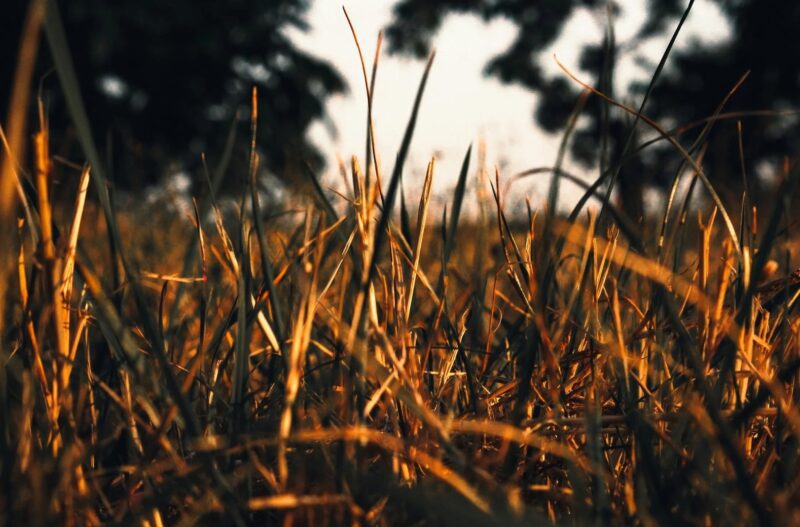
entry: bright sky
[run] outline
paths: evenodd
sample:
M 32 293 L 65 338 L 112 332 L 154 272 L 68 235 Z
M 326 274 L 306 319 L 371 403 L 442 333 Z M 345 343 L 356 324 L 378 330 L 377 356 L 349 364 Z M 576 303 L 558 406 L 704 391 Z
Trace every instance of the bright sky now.
M 488 166 L 500 166 L 502 178 L 532 167 L 553 165 L 560 137 L 544 133 L 533 121 L 536 98 L 532 93 L 518 86 L 503 85 L 497 80 L 483 76 L 482 72 L 489 59 L 507 48 L 516 35 L 516 25 L 503 19 L 486 24 L 474 16 L 450 15 L 434 39 L 437 54 L 424 96 L 405 175 L 407 193 L 414 195 L 431 155 L 438 159 L 433 193 L 443 199 L 454 185 L 466 147 L 482 138 L 486 141 Z M 333 63 L 348 82 L 350 89 L 348 95 L 332 97 L 327 108 L 336 136 L 322 122 L 314 125 L 310 135 L 330 160 L 326 182 L 334 186 L 339 179 L 335 162 L 337 155 L 347 160 L 353 154 L 364 157 L 366 101 L 359 59 L 339 1 L 317 0 L 310 11 L 311 32 L 293 34 L 294 40 L 299 46 Z M 380 62 L 374 104 L 377 143 L 384 171 L 391 171 L 424 66 L 421 61 L 384 54 Z M 548 75 L 560 75 L 553 54 L 575 73 L 585 77 L 576 67 L 582 44 L 601 41 L 604 21 L 602 14 L 582 9 L 574 15 L 560 37 L 542 57 Z M 390 21 L 393 2 L 380 0 L 346 0 L 345 5 L 356 28 L 369 70 L 374 53 L 377 34 Z M 679 40 L 678 47 L 687 47 L 697 40 L 707 42 L 725 38 L 729 31 L 724 19 L 710 0 L 698 0 Z M 643 0 L 619 0 L 624 12 L 615 28 L 618 41 L 624 41 L 638 29 L 645 15 Z M 624 86 L 632 78 L 649 78 L 650 73 L 636 66 L 630 57 L 619 68 L 617 86 Z M 536 201 L 546 194 L 547 178 L 538 183 L 515 186 L 515 197 L 528 195 Z M 647 57 L 657 62 L 670 36 L 665 35 L 649 41 L 642 50 Z M 573 202 L 577 194 L 574 187 L 566 186 L 564 204 Z

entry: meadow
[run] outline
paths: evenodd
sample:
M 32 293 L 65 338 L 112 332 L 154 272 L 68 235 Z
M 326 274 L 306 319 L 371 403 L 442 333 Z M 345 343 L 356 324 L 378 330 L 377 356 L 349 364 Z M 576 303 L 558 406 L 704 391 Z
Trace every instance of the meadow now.
M 637 221 L 628 218 L 607 189 L 615 168 L 609 168 L 571 213 L 556 210 L 562 180 L 575 179 L 556 165 L 520 175 L 501 174 L 470 148 L 445 211 L 432 210 L 430 190 L 437 164 L 431 160 L 423 186 L 415 193 L 401 183 L 432 56 L 422 79 L 401 147 L 388 170 L 376 162 L 370 125 L 364 154 L 341 167 L 347 190 L 335 194 L 311 177 L 286 204 L 264 203 L 256 179 L 261 161 L 253 145 L 246 174 L 230 174 L 233 138 L 218 159 L 204 159 L 203 187 L 185 216 L 161 202 L 136 201 L 118 208 L 91 137 L 91 114 L 81 103 L 66 57 L 55 64 L 86 160 L 65 160 L 52 155 L 46 113 L 34 124 L 33 164 L 15 164 L 14 215 L 3 211 L 0 370 L 0 524 L 5 525 L 508 525 L 786 525 L 800 522 L 798 348 L 800 277 L 790 266 L 795 250 L 790 208 L 798 179 L 796 161 L 785 161 L 770 205 L 751 204 L 746 193 L 737 207 L 723 202 L 702 170 L 702 145 L 725 105 L 703 125 L 690 149 L 636 110 L 608 100 L 675 149 L 677 173 L 706 204 L 697 210 L 686 195 L 669 201 L 659 214 Z M 516 178 L 552 176 L 547 203 L 510 216 L 505 205 Z M 257 143 L 258 93 L 250 100 L 252 145 Z M 371 76 L 363 69 L 368 105 L 374 89 L 376 61 Z M 586 85 L 576 116 L 587 96 L 604 97 Z M 220 195 L 223 180 L 238 190 Z M 476 214 L 462 214 L 469 199 Z

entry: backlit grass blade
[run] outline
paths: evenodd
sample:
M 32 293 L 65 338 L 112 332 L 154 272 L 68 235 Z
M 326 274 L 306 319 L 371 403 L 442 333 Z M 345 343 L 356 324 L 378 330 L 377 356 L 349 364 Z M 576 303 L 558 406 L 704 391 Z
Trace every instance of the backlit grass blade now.
M 428 207 L 430 202 L 430 196 L 434 174 L 435 162 L 433 158 L 428 165 L 418 208 L 416 237 L 414 238 L 413 263 L 407 293 L 407 302 L 405 312 L 405 320 L 408 321 L 410 316 L 414 295 L 415 286 L 418 274 L 427 220 Z
M 367 99 L 367 130 L 365 164 L 365 186 L 368 195 L 370 192 L 370 179 L 373 162 L 376 176 L 376 181 L 382 203 L 384 199 L 381 184 L 380 168 L 376 160 L 377 152 L 375 146 L 375 136 L 373 118 L 373 105 L 377 74 L 383 39 L 383 34 L 381 31 L 378 35 L 372 69 L 369 81 L 367 75 L 366 63 L 355 28 L 344 5 L 342 8 L 358 52 Z

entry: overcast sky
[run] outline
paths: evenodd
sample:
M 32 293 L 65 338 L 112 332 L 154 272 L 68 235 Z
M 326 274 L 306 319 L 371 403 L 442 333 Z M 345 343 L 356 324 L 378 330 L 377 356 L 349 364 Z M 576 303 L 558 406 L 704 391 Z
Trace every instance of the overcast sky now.
M 528 168 L 553 164 L 559 139 L 536 128 L 533 118 L 536 99 L 532 93 L 518 86 L 506 85 L 481 74 L 488 60 L 508 47 L 516 35 L 516 28 L 510 21 L 498 20 L 487 25 L 475 16 L 450 15 L 434 40 L 437 55 L 425 93 L 406 171 L 408 192 L 412 193 L 431 156 L 437 156 L 437 169 L 433 192 L 443 198 L 453 186 L 466 148 L 483 137 L 487 146 L 487 162 L 490 167 L 498 165 L 504 178 Z M 366 99 L 357 52 L 339 2 L 328 0 L 316 0 L 310 12 L 310 33 L 292 35 L 297 44 L 334 64 L 349 84 L 349 94 L 331 98 L 327 109 L 336 134 L 320 122 L 311 129 L 312 137 L 330 161 L 325 181 L 332 185 L 336 180 L 336 155 L 348 160 L 353 154 L 363 157 L 365 139 Z M 376 133 L 384 171 L 391 170 L 424 66 L 423 61 L 384 55 L 381 59 L 374 103 Z M 599 13 L 581 9 L 569 21 L 564 32 L 547 53 L 541 54 L 545 71 L 552 76 L 561 74 L 553 59 L 553 53 L 572 71 L 578 73 L 577 63 L 582 44 L 600 42 L 603 20 Z M 377 35 L 390 19 L 393 2 L 378 0 L 349 0 L 344 4 L 353 21 L 370 69 Z M 728 27 L 715 6 L 708 0 L 697 0 L 677 47 L 689 46 L 698 39 L 705 42 L 718 40 L 728 35 Z M 644 16 L 644 0 L 620 0 L 624 14 L 615 27 L 618 41 L 624 41 L 637 30 Z M 647 78 L 650 74 L 627 60 L 620 64 L 616 86 L 623 86 L 632 78 Z M 644 52 L 656 62 L 670 37 L 665 35 L 647 42 Z M 546 186 L 527 185 L 515 189 L 517 198 L 528 194 L 535 200 L 546 194 Z M 574 200 L 575 190 L 568 187 L 564 203 Z

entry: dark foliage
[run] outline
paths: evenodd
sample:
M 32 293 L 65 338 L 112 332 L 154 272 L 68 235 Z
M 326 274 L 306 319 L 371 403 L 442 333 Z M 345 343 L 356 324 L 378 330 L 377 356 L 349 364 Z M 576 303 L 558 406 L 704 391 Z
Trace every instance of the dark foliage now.
M 749 79 L 724 111 L 785 110 L 797 105 L 800 81 L 797 71 L 800 60 L 800 49 L 794 41 L 794 30 L 800 22 L 800 4 L 792 0 L 780 0 L 767 4 L 753 0 L 715 0 L 732 25 L 732 39 L 712 46 L 694 43 L 686 50 L 674 51 L 644 113 L 670 125 L 686 124 L 710 116 L 723 97 L 746 71 L 751 70 Z M 391 51 L 423 55 L 430 46 L 433 36 L 449 12 L 473 13 L 485 19 L 506 18 L 518 25 L 518 36 L 508 49 L 489 61 L 485 71 L 508 83 L 517 83 L 541 94 L 535 113 L 536 120 L 547 130 L 556 131 L 564 126 L 574 106 L 579 87 L 561 77 L 547 78 L 540 67 L 543 50 L 554 42 L 569 17 L 579 8 L 594 8 L 599 17 L 605 17 L 605 2 L 589 0 L 558 0 L 538 2 L 519 0 L 446 0 L 433 3 L 420 0 L 403 0 L 395 7 L 393 20 L 387 31 Z M 603 77 L 624 54 L 629 54 L 652 70 L 656 67 L 638 55 L 640 43 L 655 36 L 662 38 L 675 27 L 688 2 L 676 0 L 648 0 L 648 16 L 632 41 L 614 43 L 612 39 L 584 49 L 580 65 L 586 79 L 615 97 L 624 99 L 631 94 L 641 95 L 646 86 L 614 86 Z M 612 110 L 607 121 L 597 98 L 586 107 L 587 119 L 582 120 L 573 140 L 573 154 L 587 165 L 597 162 L 603 149 L 603 137 L 609 139 L 605 158 L 612 165 L 618 161 L 630 117 Z M 770 161 L 791 152 L 800 137 L 800 122 L 794 117 L 762 117 L 744 119 L 745 169 L 752 176 L 753 168 L 761 161 Z M 742 179 L 737 145 L 738 141 L 735 119 L 717 124 L 710 138 L 706 164 L 710 177 L 735 189 Z M 653 151 L 622 171 L 620 183 L 639 188 L 644 173 L 651 175 L 650 184 L 667 185 L 680 162 L 672 150 Z M 688 145 L 700 130 L 696 129 L 681 138 Z M 631 3 L 618 1 L 616 8 L 624 10 Z M 738 201 L 738 189 L 727 196 Z
M 117 179 L 133 186 L 156 181 L 169 161 L 197 162 L 200 151 L 220 149 L 226 130 L 239 107 L 246 108 L 251 87 L 258 85 L 261 103 L 259 139 L 269 167 L 287 180 L 309 161 L 313 166 L 323 163 L 318 151 L 304 137 L 309 123 L 324 116 L 324 101 L 329 95 L 345 90 L 345 84 L 333 67 L 295 47 L 287 35 L 287 28 L 307 29 L 304 18 L 310 2 L 306 0 L 213 1 L 101 0 L 73 0 L 58 3 L 96 138 L 100 145 L 110 144 Z M 0 22 L 0 61 L 10 66 L 0 68 L 0 100 L 8 101 L 20 29 L 28 2 L 16 0 L 5 6 Z M 42 46 L 38 69 L 54 130 L 65 130 L 66 118 L 55 75 L 47 75 L 52 63 L 46 46 Z M 242 114 L 243 131 L 249 117 L 246 111 Z

